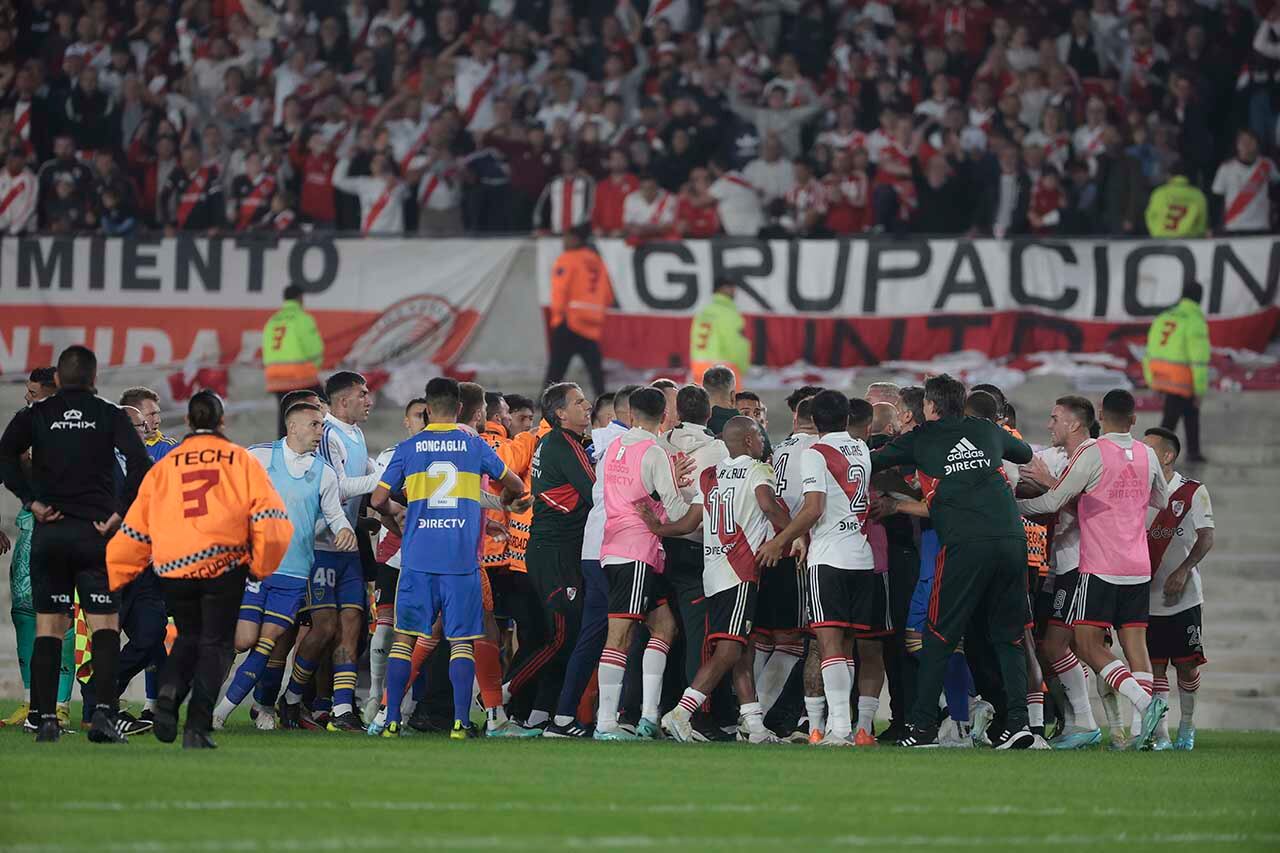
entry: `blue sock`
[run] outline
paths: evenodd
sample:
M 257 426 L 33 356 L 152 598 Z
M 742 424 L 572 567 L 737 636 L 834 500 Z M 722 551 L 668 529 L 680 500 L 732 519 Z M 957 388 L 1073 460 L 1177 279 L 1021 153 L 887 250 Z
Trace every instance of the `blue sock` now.
M 453 688 L 455 721 L 461 721 L 464 725 L 470 723 L 470 711 L 473 695 L 473 684 L 475 676 L 475 665 L 473 645 L 471 641 L 456 641 L 451 643 L 450 653 L 449 676 Z
M 157 667 L 153 666 L 149 666 L 144 671 L 144 680 L 145 698 L 150 702 L 156 701 L 157 697 Z
M 258 680 L 254 688 L 254 699 L 258 704 L 269 707 L 274 706 L 278 698 L 283 681 L 285 665 L 286 661 L 273 661 L 269 660 L 263 673 Z
M 265 669 L 274 646 L 274 639 L 260 638 L 236 672 L 226 692 L 226 699 L 235 705 L 239 706 L 254 687 Z
M 286 700 L 292 704 L 299 702 L 306 687 L 314 675 L 315 664 L 296 654 L 293 667 L 286 691 Z
M 944 685 L 949 717 L 956 722 L 969 722 L 969 701 L 971 676 L 965 656 L 961 653 L 954 653 L 948 661 Z
M 388 656 L 385 687 L 387 696 L 386 719 L 387 724 L 401 721 L 401 700 L 407 687 L 412 667 L 412 644 L 393 641 Z
M 423 700 L 427 692 L 428 680 L 428 671 L 429 661 L 424 663 L 420 670 L 419 674 L 412 684 L 412 698 L 414 702 L 419 702 Z
M 355 690 L 358 676 L 356 663 L 333 664 L 333 692 L 332 701 L 335 714 L 342 714 L 354 710 L 355 696 Z

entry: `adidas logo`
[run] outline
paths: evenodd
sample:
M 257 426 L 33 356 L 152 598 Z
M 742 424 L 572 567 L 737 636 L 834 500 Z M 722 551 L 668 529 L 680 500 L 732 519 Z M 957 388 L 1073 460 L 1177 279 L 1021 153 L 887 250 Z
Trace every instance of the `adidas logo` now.
M 944 475 L 949 475 L 961 471 L 983 469 L 989 469 L 992 465 L 991 461 L 985 453 L 974 445 L 966 438 L 961 438 L 953 447 L 948 454 L 944 470 Z

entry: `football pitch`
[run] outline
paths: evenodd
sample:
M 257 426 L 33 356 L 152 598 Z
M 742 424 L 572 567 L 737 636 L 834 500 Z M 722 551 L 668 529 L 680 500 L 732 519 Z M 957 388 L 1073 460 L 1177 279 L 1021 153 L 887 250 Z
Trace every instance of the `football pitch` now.
M 218 736 L 219 750 L 185 752 L 145 734 L 120 747 L 96 746 L 78 733 L 48 747 L 15 730 L 0 731 L 0 853 L 108 851 L 623 850 L 1036 849 L 1280 850 L 1280 734 L 1203 731 L 1195 753 L 1126 754 L 864 749 L 825 750 L 806 746 L 491 740 L 454 742 L 442 735 L 415 735 L 392 740 L 314 732 L 258 732 L 240 715 Z

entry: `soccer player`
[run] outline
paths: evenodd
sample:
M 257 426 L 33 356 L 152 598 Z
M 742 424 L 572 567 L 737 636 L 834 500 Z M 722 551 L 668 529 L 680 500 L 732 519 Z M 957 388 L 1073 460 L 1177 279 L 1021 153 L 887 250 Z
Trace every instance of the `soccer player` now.
M 998 749 L 1025 749 L 1040 745 L 1027 726 L 1025 658 L 1021 647 L 1026 611 L 1026 537 L 1018 510 L 1001 468 L 1003 458 L 1020 464 L 1032 460 L 1030 447 L 993 423 L 963 416 L 966 397 L 964 385 L 946 374 L 926 380 L 923 410 L 926 422 L 872 454 L 874 471 L 910 463 L 937 483 L 928 509 L 944 552 L 936 569 L 919 660 L 919 684 L 903 746 L 929 746 L 937 740 L 937 702 L 952 653 L 966 632 L 982 632 L 992 645 L 1002 677 L 1007 709 L 1006 730 L 992 741 Z
M 1043 638 L 1040 645 L 1043 666 L 1055 676 L 1066 696 L 1068 720 L 1050 743 L 1056 749 L 1075 749 L 1098 743 L 1101 739 L 1101 731 L 1094 718 L 1085 672 L 1072 648 L 1074 633 L 1068 620 L 1070 606 L 1079 582 L 1080 532 L 1074 505 L 1061 507 L 1055 517 L 1051 561 L 1051 574 L 1037 603 L 1037 622 L 1043 623 Z M 1083 446 L 1094 441 L 1089 437 L 1096 417 L 1092 403 L 1084 397 L 1069 395 L 1056 399 L 1048 424 L 1052 446 L 1037 453 L 1032 463 L 1021 468 L 1017 495 L 1023 498 L 1037 497 L 1053 487 Z
M 0 480 L 31 511 L 35 521 L 30 562 L 36 625 L 31 662 L 31 711 L 39 720 L 36 739 L 45 742 L 56 741 L 62 733 L 56 712 L 56 689 L 63 639 L 71 623 L 73 594 L 78 591 L 94 649 L 93 683 L 96 705 L 91 716 L 90 740 L 99 743 L 125 743 L 117 717 L 117 673 L 119 653 L 118 598 L 109 588 L 106 560 L 106 541 L 114 534 L 151 463 L 142 441 L 122 409 L 96 396 L 97 358 L 86 346 L 69 346 L 59 356 L 56 375 L 59 392 L 17 413 L 0 438 Z M 126 458 L 127 472 L 121 491 L 116 487 L 117 449 Z M 32 451 L 29 474 L 20 461 L 27 451 Z
M 668 601 L 670 586 L 659 574 L 660 539 L 649 530 L 636 504 L 662 508 L 668 518 L 682 518 L 689 509 L 680 493 L 671 460 L 656 438 L 666 410 L 666 396 L 657 388 L 641 388 L 629 397 L 632 427 L 602 452 L 603 498 L 606 510 L 601 562 L 609 587 L 609 619 L 605 645 L 599 660 L 598 679 L 600 692 L 595 739 L 612 741 L 655 738 L 659 733 L 661 689 L 668 651 L 677 631 L 675 618 Z M 618 713 L 632 629 L 641 620 L 650 628 L 650 638 L 643 653 L 641 718 L 633 735 L 618 727 Z
M 1019 508 L 1026 516 L 1057 512 L 1074 498 L 1080 531 L 1080 575 L 1067 618 L 1073 629 L 1075 652 L 1115 691 L 1124 695 L 1143 716 L 1128 746 L 1140 750 L 1151 737 L 1168 706 L 1165 699 L 1152 697 L 1152 676 L 1146 637 L 1151 564 L 1147 543 L 1146 507 L 1166 509 L 1169 489 L 1154 450 L 1131 437 L 1130 431 L 1135 420 L 1135 401 L 1129 392 L 1117 389 L 1104 395 L 1101 416 L 1103 436 L 1080 447 L 1057 484 L 1041 497 L 1019 501 Z M 1104 642 L 1105 630 L 1114 627 L 1132 671 L 1115 657 Z
M 755 625 L 753 676 L 758 701 L 767 715 L 782 692 L 794 668 L 805 656 L 805 631 L 809 623 L 800 591 L 808 584 L 799 577 L 805 572 L 792 556 L 783 556 L 776 566 L 763 570 L 760 580 L 760 594 Z M 772 459 L 776 496 L 787 509 L 789 518 L 795 518 L 804 504 L 802 465 L 803 453 L 813 446 L 819 436 L 813 422 L 811 397 L 798 400 L 793 416 L 793 430 L 789 438 L 774 448 Z M 807 711 L 815 711 L 813 698 L 825 705 L 825 697 L 806 697 Z M 810 733 L 813 729 L 813 714 L 810 714 Z
M 580 630 L 583 604 L 581 558 L 585 524 L 591 507 L 595 472 L 585 446 L 589 434 L 591 404 L 575 383 L 558 383 L 544 390 L 540 406 L 548 430 L 541 436 L 532 461 L 530 479 L 534 501 L 531 531 L 524 557 L 529 582 L 543 610 L 543 640 L 530 648 L 527 656 L 512 663 L 503 692 L 508 697 L 522 692 L 537 679 L 543 680 L 526 725 L 535 726 L 550 719 L 550 711 L 564 678 L 567 662 Z
M 874 574 L 874 557 L 865 533 L 871 472 L 870 453 L 863 439 L 850 434 L 850 420 L 857 422 L 864 436 L 870 421 L 871 405 L 862 400 L 853 400 L 854 414 L 851 419 L 851 401 L 841 393 L 828 390 L 816 395 L 811 402 L 813 419 L 820 438 L 801 453 L 799 473 L 803 480 L 804 503 L 785 529 L 760 549 L 760 562 L 774 567 L 792 543 L 808 533 L 811 537 L 808 553 L 811 623 L 822 653 L 822 672 L 827 704 L 827 729 L 821 744 L 827 746 L 874 745 L 873 725 L 883 679 L 883 664 L 878 643 L 858 643 L 865 676 L 859 691 L 858 726 L 855 738 L 849 698 L 853 687 L 853 645 L 856 631 L 871 631 L 876 595 L 883 596 L 883 581 Z M 803 545 L 793 551 L 803 557 Z
M 384 516 L 384 525 L 379 532 L 374 558 L 378 566 L 375 584 L 375 629 L 369 645 L 370 667 L 370 682 L 369 699 L 365 710 L 370 719 L 379 712 L 385 685 L 385 672 L 393 634 L 395 593 L 401 564 L 401 532 L 386 525 L 385 519 L 392 518 L 404 508 L 392 501 L 388 508 L 392 511 Z M 422 431 L 426 424 L 426 398 L 413 398 L 405 407 L 402 425 L 406 437 L 411 437 Z M 381 477 L 395 452 L 396 444 L 381 452 L 375 461 L 375 472 Z
M 132 407 L 138 410 L 142 417 L 145 429 L 143 438 L 149 457 L 156 463 L 178 444 L 178 440 L 163 434 L 160 429 L 161 419 L 161 411 L 158 393 L 146 387 L 133 387 L 122 393 L 118 403 L 123 407 Z
M 779 743 L 779 739 L 764 727 L 765 710 L 757 699 L 750 657 L 746 652 L 757 600 L 761 569 L 756 554 L 771 533 L 785 527 L 790 517 L 776 498 L 771 468 L 760 459 L 764 451 L 761 431 L 753 419 L 739 415 L 725 424 L 722 435 L 730 457 L 698 474 L 698 493 L 690 510 L 679 520 L 663 525 L 648 506 L 642 515 L 652 531 L 661 536 L 680 536 L 702 526 L 706 561 L 703 578 L 708 612 L 707 642 L 712 646 L 711 657 L 701 665 L 676 706 L 661 718 L 661 729 L 678 742 L 702 741 L 707 739 L 692 727 L 691 717 L 725 676 L 731 673 L 749 743 Z
M 408 685 L 414 637 L 430 637 L 437 617 L 442 619 L 445 638 L 450 642 L 449 674 L 454 696 L 453 739 L 464 739 L 478 735 L 469 713 L 475 670 L 473 642 L 484 635 L 478 556 L 482 532 L 481 477 L 486 475 L 504 486 L 504 504 L 523 496 L 523 485 L 481 438 L 460 428 L 456 421 L 462 405 L 457 381 L 439 376 L 427 383 L 425 396 L 430 422 L 423 432 L 400 443 L 372 496 L 371 505 L 386 510 L 394 492 L 404 494 L 407 506 L 402 544 L 402 564 L 396 596 L 395 635 L 387 666 L 387 716 L 383 737 L 396 737 L 401 733 L 399 700 Z
M 260 580 L 271 574 L 287 552 L 294 531 L 284 505 L 260 463 L 223 435 L 223 405 L 215 393 L 201 390 L 189 400 L 187 422 L 191 432 L 163 463 L 149 470 L 126 517 L 106 550 L 111 588 L 118 589 L 153 564 L 179 632 L 163 672 L 155 716 L 155 737 L 168 744 L 176 739 L 179 707 L 190 691 L 182 748 L 212 748 L 212 716 L 218 691 L 234 658 L 236 615 L 248 575 Z M 95 646 L 95 670 L 101 651 Z
M 213 729 L 221 729 L 228 716 L 243 702 L 265 670 L 277 640 L 293 627 L 303 602 L 314 559 L 315 530 L 322 523 L 333 533 L 335 546 L 348 552 L 356 549 L 355 533 L 341 506 L 337 473 L 315 453 L 323 435 L 324 415 L 317 405 L 299 402 L 286 413 L 286 438 L 250 447 L 248 452 L 264 467 L 271 482 L 283 500 L 293 531 L 286 553 L 273 573 L 264 579 L 246 582 L 235 632 L 236 652 L 250 652 L 237 670 L 224 696 L 213 712 Z M 274 729 L 276 721 L 268 709 L 260 709 L 255 721 L 259 729 Z
M 332 653 L 333 671 L 333 708 L 327 727 L 329 731 L 364 731 L 365 727 L 355 706 L 359 633 L 365 629 L 366 585 L 360 552 L 339 550 L 327 530 L 317 537 L 314 570 L 308 585 L 306 604 L 312 620 L 311 629 L 299 645 L 284 703 L 299 705 L 304 688 L 314 672 L 314 663 L 336 638 Z M 347 518 L 354 529 L 359 518 L 362 498 L 373 490 L 379 480 L 359 424 L 367 420 L 372 404 L 365 378 L 354 372 L 338 372 L 327 380 L 324 393 L 330 404 L 319 453 L 336 472 Z
M 1199 683 L 1199 667 L 1207 662 L 1201 641 L 1203 597 L 1199 567 L 1214 545 L 1214 519 L 1209 493 L 1202 483 L 1188 479 L 1173 469 L 1182 448 L 1174 432 L 1156 427 L 1146 431 L 1143 441 L 1155 451 L 1168 486 L 1169 500 L 1164 510 L 1148 510 L 1148 544 L 1154 575 L 1150 591 L 1150 620 L 1146 639 L 1153 668 L 1153 694 L 1168 696 L 1167 668 L 1171 662 L 1177 674 L 1181 717 L 1176 740 L 1171 742 L 1164 718 L 1157 726 L 1153 750 L 1193 750 L 1195 745 L 1194 706 Z

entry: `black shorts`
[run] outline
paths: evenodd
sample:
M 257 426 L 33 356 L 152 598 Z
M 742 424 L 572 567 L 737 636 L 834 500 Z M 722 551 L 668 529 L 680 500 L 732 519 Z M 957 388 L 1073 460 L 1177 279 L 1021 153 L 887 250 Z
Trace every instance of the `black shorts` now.
M 64 518 L 51 524 L 37 523 L 33 533 L 30 559 L 33 605 L 37 614 L 53 614 L 72 615 L 74 594 L 78 592 L 80 608 L 87 614 L 115 614 L 119 608 L 119 594 L 110 592 L 105 555 L 107 541 L 88 520 Z
M 1045 620 L 1048 624 L 1066 627 L 1071 627 L 1070 613 L 1075 593 L 1079 584 L 1080 572 L 1074 569 L 1052 577 L 1052 588 L 1046 583 L 1044 592 L 1040 598 Z
M 1080 574 L 1079 579 L 1071 605 L 1069 622 L 1072 626 L 1081 625 L 1103 628 L 1114 628 L 1146 627 L 1148 623 L 1150 582 L 1124 585 L 1110 583 L 1096 575 Z
M 870 629 L 858 632 L 857 637 L 865 639 L 871 639 L 887 637 L 892 634 L 895 628 L 892 619 L 888 573 L 873 573 L 874 583 Z
M 377 609 L 388 607 L 394 608 L 400 570 L 384 563 L 378 563 L 375 582 L 374 602 Z
M 810 628 L 826 627 L 849 628 L 864 634 L 884 632 L 888 609 L 887 602 L 888 591 L 885 577 L 870 570 L 847 570 L 825 565 L 809 567 L 809 606 L 811 614 Z
M 806 611 L 802 607 L 800 578 L 794 558 L 783 558 L 774 567 L 763 569 L 760 579 L 756 609 L 755 625 L 758 630 L 771 631 L 794 631 L 807 625 Z
M 711 644 L 720 639 L 730 640 L 745 645 L 751 631 L 757 605 L 759 589 L 757 583 L 743 582 L 734 587 L 718 592 L 707 599 L 707 610 L 708 630 L 706 636 L 707 643 Z
M 544 542 L 531 539 L 525 557 L 528 581 L 534 593 L 547 610 L 560 613 L 580 612 L 584 598 L 581 554 L 582 548 L 581 539 L 568 542 Z
M 1147 644 L 1152 663 L 1192 664 L 1198 666 L 1208 662 L 1202 646 L 1202 606 L 1196 606 L 1169 616 L 1150 616 L 1147 631 Z
M 628 563 L 604 565 L 603 569 L 609 585 L 609 618 L 628 619 L 643 621 L 649 612 L 667 603 L 672 598 L 670 585 L 662 574 L 657 574 L 651 565 L 638 561 Z

